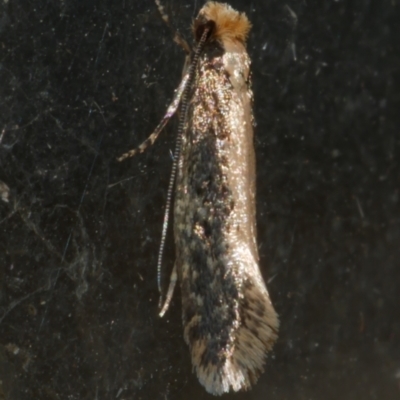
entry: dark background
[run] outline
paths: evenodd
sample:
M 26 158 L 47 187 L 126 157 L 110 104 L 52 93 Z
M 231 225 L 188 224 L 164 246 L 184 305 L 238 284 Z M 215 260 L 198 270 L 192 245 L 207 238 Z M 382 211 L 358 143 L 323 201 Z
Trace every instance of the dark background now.
M 182 338 L 180 295 L 177 290 L 167 315 L 161 320 L 157 315 L 156 255 L 159 245 L 176 121 L 170 124 L 151 150 L 119 165 L 115 158 L 141 142 L 157 125 L 180 80 L 184 54 L 173 42 L 152 1 L 118 0 L 80 0 L 46 1 L 1 0 L 0 9 L 0 247 L 0 399 L 163 399 L 210 399 L 191 371 L 189 352 Z M 232 394 L 224 398 L 251 399 L 398 399 L 400 395 L 400 203 L 399 195 L 400 33 L 399 2 L 395 0 L 365 0 L 237 1 L 230 4 L 246 13 L 254 25 L 247 46 L 252 60 L 256 126 L 258 234 L 260 265 L 281 320 L 280 338 L 257 385 L 248 393 Z M 175 25 L 190 39 L 189 27 L 202 2 L 164 1 Z M 174 259 L 173 241 L 170 234 L 164 264 L 164 286 Z

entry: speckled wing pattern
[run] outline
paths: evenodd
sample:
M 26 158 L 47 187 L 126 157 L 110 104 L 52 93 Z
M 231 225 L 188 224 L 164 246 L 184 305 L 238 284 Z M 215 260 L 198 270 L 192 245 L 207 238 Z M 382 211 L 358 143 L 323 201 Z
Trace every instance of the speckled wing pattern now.
M 202 385 L 212 394 L 220 395 L 226 392 L 249 389 L 263 370 L 266 354 L 276 341 L 279 323 L 258 266 L 258 253 L 256 241 L 255 204 L 255 168 L 253 138 L 252 96 L 249 73 L 250 61 L 243 41 L 234 36 L 218 35 L 219 23 L 216 19 L 216 27 L 199 60 L 189 102 L 178 168 L 174 209 L 174 231 L 176 247 L 176 266 L 181 287 L 184 337 L 190 348 L 193 367 Z M 235 13 L 234 18 L 246 16 L 221 3 L 207 3 L 198 16 L 200 22 L 213 18 L 209 7 L 222 6 Z

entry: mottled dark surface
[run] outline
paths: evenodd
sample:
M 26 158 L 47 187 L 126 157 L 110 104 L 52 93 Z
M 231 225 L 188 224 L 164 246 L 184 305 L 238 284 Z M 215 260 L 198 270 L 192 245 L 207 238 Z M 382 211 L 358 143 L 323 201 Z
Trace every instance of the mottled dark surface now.
M 0 4 L 0 180 L 10 187 L 9 202 L 4 185 L 0 187 L 0 399 L 210 399 L 191 372 L 189 351 L 182 338 L 179 290 L 164 320 L 157 317 L 156 256 L 158 248 L 173 145 L 172 123 L 151 150 L 119 165 L 114 158 L 140 142 L 155 128 L 179 82 L 183 58 L 151 1 L 39 1 L 3 0 Z M 246 12 L 253 24 L 248 50 L 253 61 L 258 177 L 257 210 L 261 264 L 272 298 L 281 319 L 280 337 L 264 374 L 252 392 L 226 396 L 238 399 L 398 399 L 400 394 L 400 322 L 398 305 L 400 280 L 400 205 L 399 126 L 400 93 L 399 2 L 394 0 L 290 1 L 234 1 L 231 5 Z M 168 2 L 175 22 L 184 32 L 202 4 L 176 1 Z M 170 234 L 165 261 L 165 278 L 174 260 L 173 242 Z

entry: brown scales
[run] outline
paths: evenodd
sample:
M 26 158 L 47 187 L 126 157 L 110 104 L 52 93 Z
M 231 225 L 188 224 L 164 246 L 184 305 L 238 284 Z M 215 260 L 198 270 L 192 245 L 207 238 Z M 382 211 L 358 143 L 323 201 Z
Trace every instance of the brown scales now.
M 214 2 L 208 2 L 200 11 L 193 25 L 193 30 L 196 35 L 198 24 L 200 24 L 204 21 L 213 21 L 215 24 L 215 28 L 212 33 L 210 39 L 223 40 L 221 41 L 230 40 L 240 40 L 243 44 L 246 40 L 249 32 L 251 28 L 251 24 L 246 15 L 235 10 L 227 4 Z

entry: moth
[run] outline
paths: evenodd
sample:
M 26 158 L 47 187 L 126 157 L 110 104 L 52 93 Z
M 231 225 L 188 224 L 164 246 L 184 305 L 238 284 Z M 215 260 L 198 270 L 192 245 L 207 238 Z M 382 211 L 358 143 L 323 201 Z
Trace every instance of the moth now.
M 247 390 L 255 383 L 262 372 L 267 356 L 278 336 L 279 321 L 260 271 L 256 235 L 255 189 L 255 158 L 253 142 L 253 98 L 250 79 L 250 59 L 246 50 L 246 41 L 251 25 L 246 15 L 223 3 L 207 2 L 200 11 L 193 24 L 193 33 L 197 45 L 184 72 L 182 81 L 166 114 L 152 135 L 136 149 L 121 156 L 119 161 L 143 151 L 153 143 L 170 118 L 179 109 L 180 118 L 166 208 L 158 263 L 160 288 L 160 268 L 173 193 L 174 232 L 176 257 L 165 302 L 161 306 L 160 316 L 164 315 L 170 303 L 176 282 L 180 281 L 184 338 L 190 349 L 192 365 L 200 382 L 210 394 L 219 395 L 232 391 Z M 169 22 L 160 3 L 156 1 L 164 19 Z

